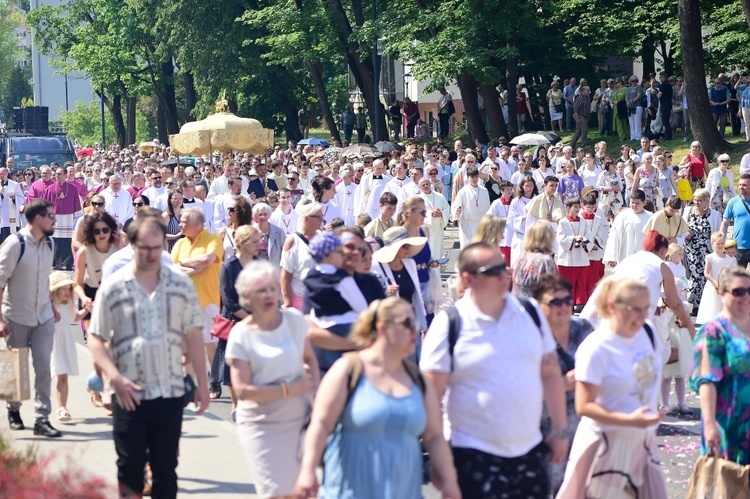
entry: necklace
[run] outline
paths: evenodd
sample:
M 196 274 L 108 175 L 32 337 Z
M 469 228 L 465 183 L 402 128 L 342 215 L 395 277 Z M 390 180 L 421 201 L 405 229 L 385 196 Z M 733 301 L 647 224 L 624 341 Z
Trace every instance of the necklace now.
M 475 204 L 478 209 L 479 205 L 479 200 L 478 202 L 479 193 L 478 188 L 474 188 L 473 186 L 470 186 L 470 191 L 475 198 Z M 474 193 L 474 189 L 476 189 L 476 193 Z

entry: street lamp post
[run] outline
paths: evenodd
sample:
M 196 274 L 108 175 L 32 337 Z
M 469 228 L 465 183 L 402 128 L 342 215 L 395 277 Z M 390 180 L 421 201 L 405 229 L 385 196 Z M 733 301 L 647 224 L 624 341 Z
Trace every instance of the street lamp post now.
M 104 95 L 103 83 L 101 86 L 101 95 L 100 93 L 101 101 L 101 117 L 102 139 L 102 149 L 106 149 L 106 130 L 105 126 Z

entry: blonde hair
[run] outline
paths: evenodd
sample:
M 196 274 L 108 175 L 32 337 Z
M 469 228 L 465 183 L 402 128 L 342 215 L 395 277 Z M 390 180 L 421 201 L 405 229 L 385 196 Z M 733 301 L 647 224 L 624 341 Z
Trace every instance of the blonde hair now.
M 489 214 L 491 215 L 485 215 L 480 221 L 476 232 L 471 242 L 473 243 L 480 242 L 486 243 L 494 247 L 498 247 L 499 243 L 503 236 L 506 228 L 506 220 L 498 216 Z
M 395 314 L 394 311 L 400 306 L 411 307 L 411 304 L 402 298 L 394 297 L 388 297 L 384 299 L 373 301 L 364 312 L 360 313 L 359 317 L 350 330 L 349 338 L 359 346 L 366 348 L 372 345 L 377 340 L 377 323 L 391 321 Z
M 258 229 L 253 226 L 249 225 L 242 225 L 236 229 L 234 233 L 234 247 L 235 251 L 238 251 L 240 247 L 246 243 L 250 238 L 260 233 Z
M 75 305 L 74 284 L 69 285 L 60 287 L 55 290 L 50 292 L 50 299 L 53 304 L 59 309 L 64 306 L 70 308 L 71 314 L 75 315 L 76 309 Z M 67 303 L 60 302 L 59 294 L 58 292 L 66 287 L 70 289 L 70 295 Z
M 527 227 L 523 242 L 523 249 L 527 252 L 534 252 L 548 254 L 552 254 L 553 245 L 555 238 L 555 234 L 554 230 L 549 222 L 545 220 L 537 220 L 529 227 Z
M 711 233 L 711 239 L 710 237 L 711 244 L 713 244 L 721 240 L 726 240 L 726 237 L 723 232 L 719 231 L 718 231 Z
M 679 244 L 675 243 L 670 243 L 672 244 L 669 244 L 666 256 L 668 260 L 671 256 L 679 251 L 683 251 L 683 249 Z
M 406 199 L 402 205 L 401 210 L 398 214 L 396 218 L 396 225 L 402 226 L 405 225 L 407 214 L 419 206 L 425 206 L 425 201 L 419 196 L 411 196 Z
M 596 304 L 597 311 L 600 316 L 605 319 L 610 317 L 608 306 L 609 303 L 623 303 L 626 294 L 633 292 L 644 291 L 648 293 L 649 291 L 648 287 L 641 282 L 634 279 L 627 278 L 620 280 L 610 279 L 603 282 L 601 292 L 597 299 Z

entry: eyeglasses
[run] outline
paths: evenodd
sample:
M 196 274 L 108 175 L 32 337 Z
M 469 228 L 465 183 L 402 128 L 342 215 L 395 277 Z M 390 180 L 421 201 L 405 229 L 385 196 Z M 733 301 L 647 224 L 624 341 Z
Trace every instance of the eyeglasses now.
M 507 264 L 505 263 L 495 265 L 491 266 L 483 266 L 470 273 L 476 275 L 482 275 L 490 277 L 495 277 L 499 276 L 504 273 L 507 269 Z
M 141 207 L 145 205 L 145 203 L 143 202 L 134 202 L 131 204 L 135 207 Z
M 227 210 L 228 212 L 233 213 L 237 211 L 237 208 L 235 207 L 228 207 Z
M 748 294 L 750 294 L 750 287 L 745 288 L 741 287 L 739 288 L 735 288 L 731 290 L 729 290 L 729 293 L 734 297 L 743 297 Z
M 413 211 L 422 215 L 422 216 L 426 216 L 427 212 L 426 210 L 413 210 Z
M 149 253 L 163 250 L 163 246 L 136 246 L 138 245 L 134 246 L 140 251 L 144 253 Z
M 93 229 L 93 233 L 96 237 L 96 235 L 104 234 L 108 234 L 112 231 L 111 230 L 109 227 L 105 227 L 100 229 L 97 228 Z
M 625 310 L 630 313 L 636 313 L 640 315 L 648 315 L 649 311 L 648 307 L 643 308 L 630 306 L 631 305 L 627 305 L 622 307 Z
M 391 321 L 391 323 L 403 326 L 405 328 L 411 331 L 413 331 L 417 329 L 417 325 L 415 320 L 410 317 L 408 317 L 400 321 Z
M 556 307 L 571 306 L 573 303 L 573 299 L 570 295 L 566 297 L 554 298 L 542 304 L 552 307 Z
M 106 204 L 103 202 L 93 202 L 92 200 L 91 204 L 92 206 L 97 207 L 102 207 Z

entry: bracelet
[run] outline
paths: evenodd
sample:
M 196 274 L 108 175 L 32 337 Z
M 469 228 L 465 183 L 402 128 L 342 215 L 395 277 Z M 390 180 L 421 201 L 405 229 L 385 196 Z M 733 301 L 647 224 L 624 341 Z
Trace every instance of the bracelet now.
M 282 394 L 282 398 L 288 398 L 289 396 L 289 390 L 288 385 L 284 380 L 281 385 Z
M 546 438 L 546 442 L 547 441 L 554 437 L 558 437 L 566 439 L 568 439 L 568 430 L 564 428 L 560 428 L 556 429 L 551 429 L 548 434 Z

